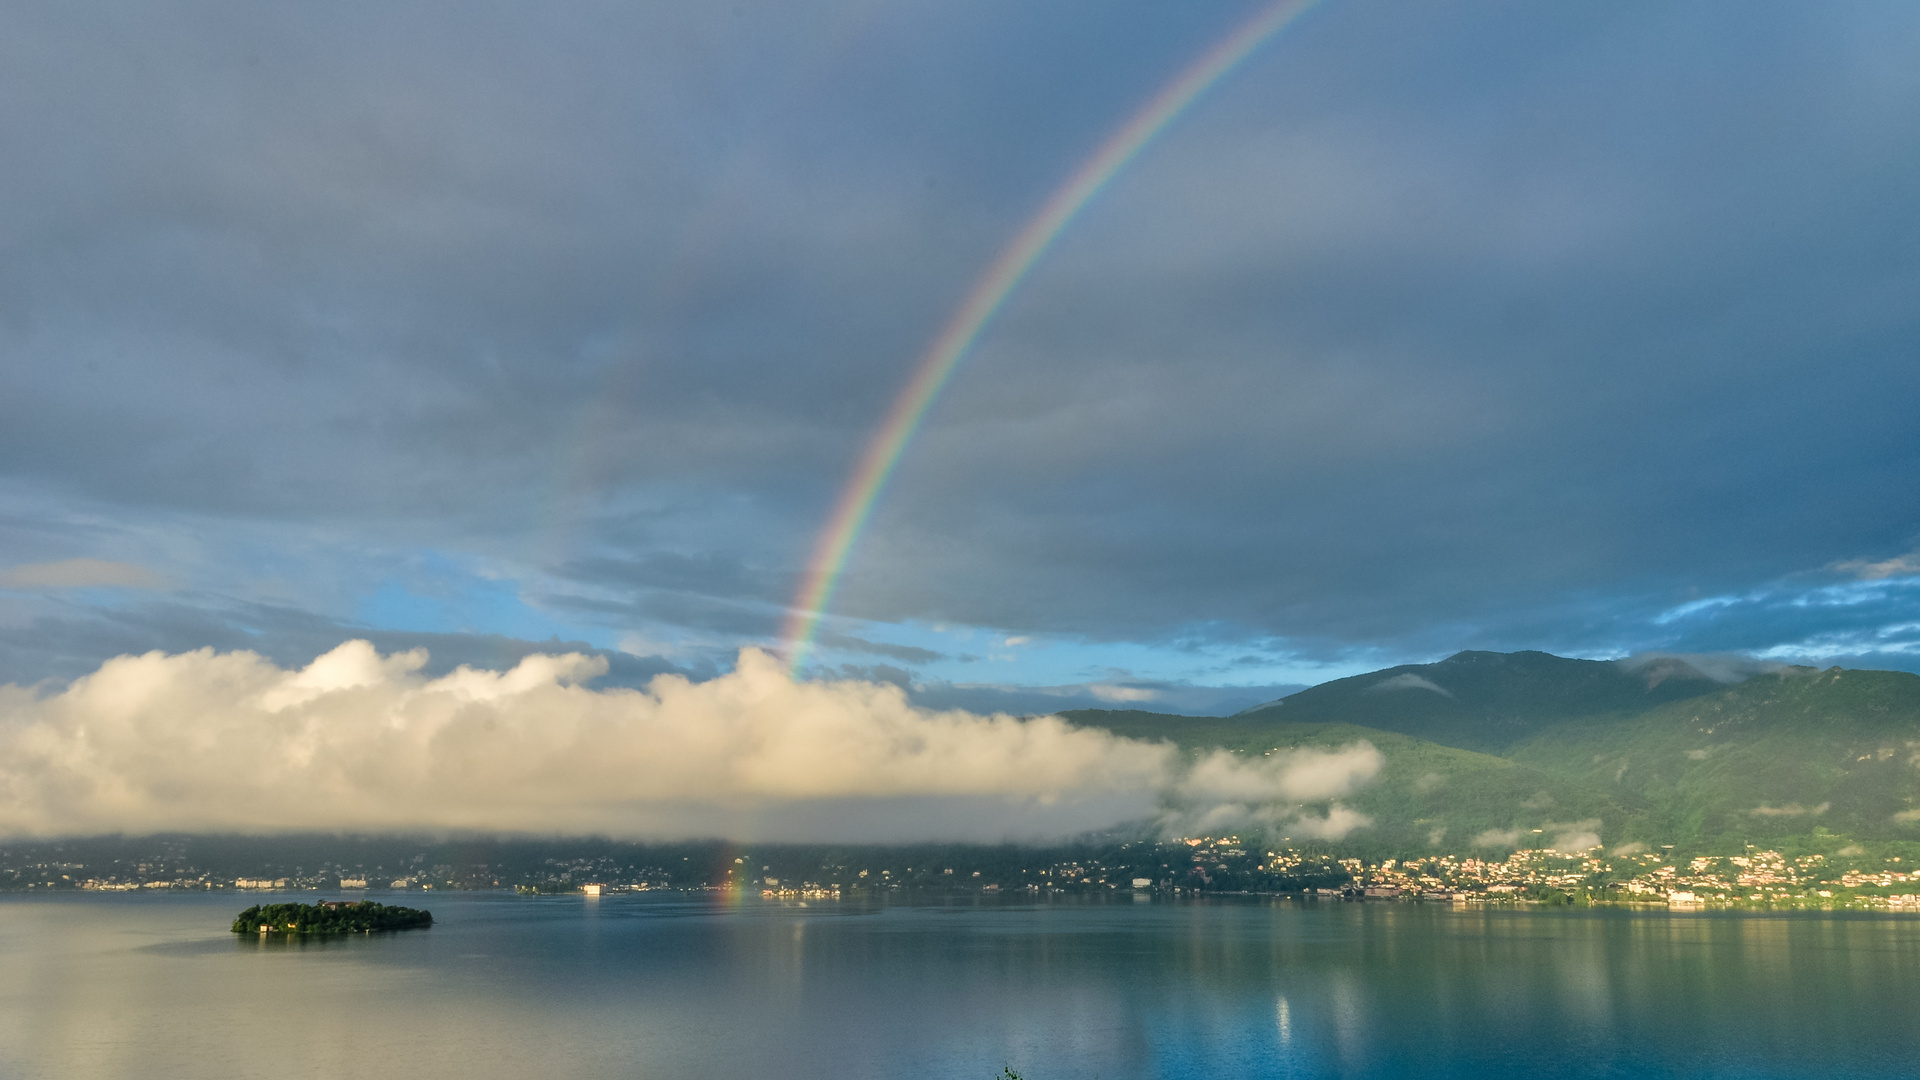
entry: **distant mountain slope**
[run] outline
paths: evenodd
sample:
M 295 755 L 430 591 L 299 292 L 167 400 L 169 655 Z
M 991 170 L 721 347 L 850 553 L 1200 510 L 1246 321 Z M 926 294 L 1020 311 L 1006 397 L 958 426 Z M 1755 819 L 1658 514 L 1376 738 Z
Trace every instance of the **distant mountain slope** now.
M 1599 727 L 1568 725 L 1545 731 L 1513 748 L 1514 760 L 1567 779 L 1610 788 L 1622 801 L 1649 808 L 1650 816 L 1634 827 L 1668 842 L 1691 843 L 1736 838 L 1759 840 L 1824 831 L 1871 839 L 1920 839 L 1920 676 L 1899 672 L 1832 669 L 1759 675 L 1715 694 L 1672 703 L 1630 720 Z
M 1857 839 L 1920 855 L 1920 676 L 1902 672 L 1794 668 L 1725 687 L 1676 662 L 1636 668 L 1534 654 L 1463 653 L 1437 664 L 1404 666 L 1315 687 L 1268 707 L 1222 719 L 1133 711 L 1082 710 L 1063 714 L 1069 721 L 1137 738 L 1171 740 L 1189 751 L 1219 746 L 1249 756 L 1302 746 L 1331 747 L 1367 739 L 1385 755 L 1381 776 L 1344 802 L 1374 818 L 1374 825 L 1347 836 L 1345 846 L 1397 853 L 1545 845 L 1594 832 L 1610 847 L 1634 841 L 1694 850 L 1736 850 L 1746 842 L 1835 851 Z
M 1372 817 L 1373 825 L 1345 836 L 1343 846 L 1352 850 L 1397 855 L 1442 851 L 1503 850 L 1516 846 L 1541 846 L 1569 836 L 1596 830 L 1610 839 L 1647 814 L 1647 807 L 1613 785 L 1563 779 L 1501 757 L 1447 746 L 1393 732 L 1339 723 L 1290 723 L 1255 714 L 1224 718 L 1193 717 L 1128 710 L 1074 710 L 1059 715 L 1077 725 L 1102 728 L 1127 737 L 1150 740 L 1165 739 L 1191 751 L 1219 747 L 1254 758 L 1269 751 L 1308 747 L 1332 748 L 1364 740 L 1381 750 L 1385 765 L 1376 780 L 1342 802 Z
M 1321 684 L 1241 715 L 1238 719 L 1316 723 L 1345 723 L 1400 733 L 1455 747 L 1497 753 L 1552 726 L 1577 721 L 1590 725 L 1611 723 L 1667 703 L 1715 692 L 1723 686 L 1681 661 L 1668 659 L 1635 666 L 1616 662 L 1568 659 L 1537 651 L 1501 653 L 1467 651 L 1433 664 L 1405 665 Z

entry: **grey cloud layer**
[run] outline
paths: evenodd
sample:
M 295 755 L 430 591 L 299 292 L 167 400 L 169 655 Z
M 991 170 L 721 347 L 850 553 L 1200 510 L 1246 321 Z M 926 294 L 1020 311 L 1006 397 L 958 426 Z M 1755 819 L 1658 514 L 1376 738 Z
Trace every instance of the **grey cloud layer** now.
M 872 590 L 851 585 L 848 600 L 880 615 L 937 606 L 952 619 L 1015 621 L 1097 634 L 1138 619 L 1135 632 L 1196 615 L 1282 633 L 1520 644 L 1555 622 L 1563 643 L 1589 649 L 1650 614 L 1648 600 L 1816 567 L 1837 551 L 1898 552 L 1915 529 L 1915 320 L 1906 301 L 1920 216 L 1900 190 L 1920 174 L 1920 155 L 1892 130 L 1920 119 L 1920 85 L 1896 67 L 1896 44 L 1917 40 L 1910 16 L 1878 8 L 1878 26 L 1804 23 L 1777 10 L 1737 43 L 1710 44 L 1708 14 L 1543 21 L 1490 34 L 1473 73 L 1443 69 L 1397 34 L 1340 78 L 1305 46 L 1259 69 L 1129 176 L 1010 314 L 947 404 L 944 422 L 907 464 Z M 1405 32 L 1493 29 L 1454 8 Z M 1326 99 L 1318 75 L 1353 93 L 1336 114 L 1299 103 Z M 939 569 L 900 589 L 905 563 L 931 555 Z M 1655 31 L 1703 35 L 1648 50 Z M 1703 64 L 1721 89 L 1702 94 Z M 1521 59 L 1545 46 L 1553 65 Z M 1099 588 L 1122 575 L 1137 589 Z
M 183 537 L 235 527 L 331 529 L 339 547 L 472 551 L 525 577 L 537 602 L 584 626 L 655 626 L 730 643 L 769 635 L 840 480 L 918 353 L 980 268 L 1110 126 L 1242 13 L 1245 5 L 768 5 L 132 4 L 27 2 L 0 16 L 0 399 L 0 477 L 64 520 L 113 520 L 121 532 L 26 528 L 9 564 L 121 563 L 184 590 L 171 603 L 216 610 L 265 592 L 221 577 L 250 558 L 182 555 Z M 1246 640 L 1279 655 L 1432 655 L 1474 645 L 1582 652 L 1760 650 L 1807 639 L 1899 659 L 1876 633 L 1914 618 L 1906 592 L 1843 616 L 1757 602 L 1748 626 L 1656 618 L 1694 597 L 1738 594 L 1834 563 L 1886 564 L 1920 538 L 1920 328 L 1910 294 L 1920 276 L 1918 15 L 1904 4 L 1815 9 L 1717 4 L 1589 10 L 1325 5 L 1253 60 L 1103 193 L 997 321 L 904 462 L 839 596 L 846 613 L 1118 641 Z M 330 626 L 351 620 L 318 559 L 256 573 Z M 841 633 L 846 652 L 934 662 L 855 627 Z M 115 650 L 192 644 L 130 632 Z

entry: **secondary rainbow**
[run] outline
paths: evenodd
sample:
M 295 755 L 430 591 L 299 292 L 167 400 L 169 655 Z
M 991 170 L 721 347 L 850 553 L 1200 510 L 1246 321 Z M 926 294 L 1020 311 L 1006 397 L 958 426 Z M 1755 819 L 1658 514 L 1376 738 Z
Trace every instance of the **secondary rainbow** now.
M 1099 190 L 1199 97 L 1267 41 L 1309 9 L 1318 0 L 1280 0 L 1264 8 L 1227 35 L 1149 100 L 1058 188 L 975 283 L 966 298 L 919 360 L 913 375 L 871 439 L 841 493 L 813 551 L 782 633 L 790 669 L 798 675 L 851 553 L 883 489 L 929 409 L 990 320 L 1050 246 Z

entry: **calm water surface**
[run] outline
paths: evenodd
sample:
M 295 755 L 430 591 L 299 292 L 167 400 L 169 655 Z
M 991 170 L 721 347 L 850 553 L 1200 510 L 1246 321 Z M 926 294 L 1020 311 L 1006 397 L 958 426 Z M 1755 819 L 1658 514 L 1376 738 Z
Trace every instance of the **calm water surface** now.
M 407 1077 L 910 1078 L 988 1080 L 1006 1063 L 1032 1080 L 1221 1077 L 1920 1077 L 1920 920 L 1895 917 L 1689 915 L 1478 910 L 1407 904 L 1169 903 L 715 907 L 703 898 L 650 894 L 590 899 L 438 894 L 426 898 L 438 921 L 430 931 L 291 944 L 226 933 L 231 915 L 259 897 L 227 895 L 0 898 L 0 1074 L 9 1077 Z

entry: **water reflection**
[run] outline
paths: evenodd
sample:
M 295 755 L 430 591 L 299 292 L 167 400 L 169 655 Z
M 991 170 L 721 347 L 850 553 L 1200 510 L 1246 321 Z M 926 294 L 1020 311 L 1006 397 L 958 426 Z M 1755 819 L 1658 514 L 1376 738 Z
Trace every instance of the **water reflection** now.
M 1920 1002 L 1920 923 L 1899 917 L 1523 912 L 1392 904 L 1027 905 L 715 907 L 701 898 L 436 896 L 431 931 L 321 939 L 225 934 L 231 897 L 0 900 L 0 1075 L 67 1077 L 329 1076 L 374 1070 L 421 1076 L 904 1076 L 985 1080 L 1007 1063 L 1034 1080 L 1064 1077 L 1711 1076 L 1908 1075 L 1920 1043 L 1911 1021 Z

